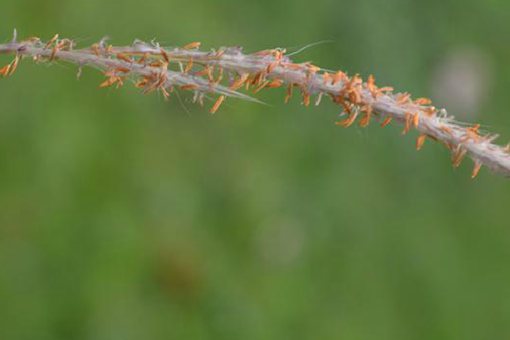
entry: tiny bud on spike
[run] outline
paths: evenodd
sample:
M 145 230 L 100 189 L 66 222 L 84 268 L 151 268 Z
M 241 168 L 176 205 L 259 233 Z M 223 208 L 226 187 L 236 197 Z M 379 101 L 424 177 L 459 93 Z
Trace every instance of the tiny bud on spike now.
M 452 135 L 452 129 L 449 127 L 445 125 L 442 125 L 438 128 L 442 131 L 450 135 Z
M 331 85 L 335 85 L 339 82 L 341 81 L 345 81 L 347 78 L 346 74 L 341 71 L 336 72 L 331 78 Z
M 0 74 L 5 77 L 8 75 L 11 67 L 11 64 L 7 64 L 9 65 L 6 65 L 0 69 Z
M 138 81 L 135 85 L 136 88 L 144 88 L 148 83 L 148 81 L 146 80 L 142 80 Z
M 216 113 L 219 108 L 225 99 L 225 95 L 221 95 L 217 100 L 211 109 L 210 112 L 212 114 Z
M 419 151 L 420 151 L 423 146 L 425 141 L 426 141 L 427 136 L 428 135 L 422 134 L 417 138 L 416 143 L 416 150 Z
M 308 92 L 304 91 L 303 90 L 302 96 L 303 94 L 303 105 L 307 107 L 310 105 L 310 94 Z
M 388 125 L 392 121 L 392 117 L 391 116 L 387 116 L 381 124 L 381 127 L 384 127 Z
M 56 42 L 59 37 L 59 34 L 55 34 L 52 39 L 50 39 L 47 43 L 44 48 L 47 49 L 54 43 Z
M 452 159 L 452 164 L 455 168 L 459 167 L 466 153 L 467 152 L 465 148 L 464 148 L 460 145 L 459 144 L 454 152 Z
M 423 110 L 427 116 L 432 117 L 437 114 L 438 110 L 435 107 L 431 106 L 429 107 L 428 107 L 424 109 Z
M 128 68 L 122 67 L 117 67 L 115 70 L 115 71 L 123 73 L 129 73 L 132 71 Z
M 367 105 L 361 108 L 361 110 L 365 113 L 359 123 L 359 126 L 363 128 L 367 127 L 368 126 L 370 122 L 373 109 L 370 105 Z
M 433 102 L 430 99 L 426 98 L 419 98 L 414 101 L 414 103 L 417 105 L 429 105 Z
M 273 72 L 276 67 L 280 64 L 280 61 L 276 61 L 271 63 L 267 66 L 266 70 L 267 71 L 265 72 L 269 74 Z
M 258 72 L 260 73 L 255 74 L 251 82 L 251 85 L 258 85 L 262 82 L 264 77 L 264 73 L 262 72 Z
M 475 179 L 479 173 L 482 166 L 482 164 L 480 162 L 476 161 L 475 162 L 471 177 L 473 179 Z
M 357 117 L 357 112 L 352 112 L 354 113 L 349 114 L 349 117 L 339 122 L 336 122 L 335 124 L 342 127 L 347 128 L 351 126 L 353 124 Z
M 54 46 L 56 47 L 53 47 L 52 52 L 49 58 L 49 61 L 54 61 L 57 53 L 59 49 L 58 46 Z
M 416 112 L 413 116 L 413 118 L 412 123 L 415 128 L 418 128 L 419 122 L 419 114 L 417 113 Z
M 368 79 L 367 80 L 367 87 L 370 93 L 374 99 L 377 99 L 378 94 L 377 93 L 377 87 L 375 83 L 375 78 L 373 75 L 369 75 Z
M 359 126 L 363 128 L 367 127 L 369 125 L 370 121 L 371 114 L 369 113 L 365 113 L 362 118 L 361 118 L 359 122 Z
M 408 93 L 403 93 L 398 95 L 396 100 L 397 104 L 402 105 L 408 103 L 410 99 L 411 95 Z
M 412 114 L 408 112 L 406 112 L 405 115 L 405 124 L 404 128 L 402 132 L 402 135 L 404 135 L 408 133 L 410 129 L 411 125 L 412 118 Z
M 283 85 L 283 81 L 280 79 L 275 79 L 268 83 L 266 87 L 271 88 L 278 88 L 282 86 Z
M 314 74 L 315 74 L 321 70 L 322 69 L 318 66 L 311 64 L 308 65 L 308 70 L 309 74 L 313 75 Z
M 193 67 L 193 60 L 194 59 L 190 58 L 185 68 L 184 69 L 184 73 L 188 73 Z
M 219 67 L 219 70 L 217 79 L 215 80 L 215 84 L 219 84 L 222 81 L 223 77 L 224 71 L 222 67 Z
M 477 124 L 471 127 L 467 128 L 466 129 L 465 134 L 462 140 L 464 141 L 473 140 L 474 142 L 478 142 L 480 140 L 480 136 L 478 133 L 480 126 L 480 124 Z
M 182 90 L 196 90 L 198 87 L 198 85 L 194 84 L 190 84 L 186 85 L 183 85 L 179 88 Z
M 10 65 L 11 65 L 11 69 L 9 73 L 9 76 L 12 76 L 16 70 L 19 64 L 19 62 L 21 59 L 21 58 L 18 54 L 13 61 Z
M 249 76 L 249 74 L 247 73 L 243 73 L 238 79 L 234 81 L 230 87 L 231 90 L 237 90 L 243 86 L 247 80 Z
M 144 53 L 142 57 L 139 59 L 137 63 L 140 64 L 144 64 L 149 57 L 149 54 L 148 53 Z
M 124 61 L 128 63 L 132 63 L 133 61 L 132 59 L 125 55 L 121 53 L 118 53 L 116 56 L 117 59 Z
M 201 44 L 201 42 L 193 42 L 191 43 L 190 43 L 184 46 L 183 49 L 187 50 L 196 49 L 200 48 Z
M 253 93 L 257 93 L 261 91 L 264 88 L 270 83 L 269 81 L 265 81 L 256 88 L 255 89 L 253 92 Z
M 91 49 L 95 55 L 99 57 L 100 55 L 100 53 L 99 44 L 96 43 L 91 46 Z
M 164 60 L 168 63 L 170 63 L 170 59 L 167 53 L 164 49 L 160 49 L 160 52 Z
M 389 87 L 384 87 L 377 90 L 382 93 L 391 92 L 395 90 L 393 89 L 395 88 L 391 87 L 387 86 Z
M 111 86 L 116 82 L 114 77 L 111 77 L 100 84 L 99 87 L 102 88 L 110 87 Z
M 394 91 L 394 88 L 392 87 L 385 87 L 377 89 L 376 96 L 375 98 L 381 97 L 380 96 Z
M 369 89 L 370 90 L 375 90 L 375 76 L 371 74 L 370 74 L 367 79 L 367 86 Z
M 293 90 L 293 84 L 289 84 L 287 88 L 287 91 L 285 99 L 285 104 L 288 104 L 291 98 L 292 98 Z
M 210 67 L 209 65 L 206 65 L 202 70 L 195 73 L 195 76 L 203 77 L 203 76 L 207 75 L 211 72 Z

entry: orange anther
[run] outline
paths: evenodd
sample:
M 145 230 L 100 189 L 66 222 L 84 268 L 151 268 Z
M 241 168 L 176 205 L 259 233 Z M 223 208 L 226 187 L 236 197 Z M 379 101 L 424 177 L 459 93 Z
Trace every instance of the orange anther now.
M 216 101 L 212 108 L 211 107 L 210 113 L 214 114 L 215 113 L 216 113 L 219 108 L 224 101 L 226 97 L 224 96 L 226 95 L 221 95 Z
M 183 49 L 187 50 L 196 49 L 200 48 L 201 44 L 201 42 L 193 42 L 188 44 L 184 46 L 183 45 Z
M 416 149 L 419 151 L 422 147 L 425 141 L 426 141 L 427 135 L 423 134 L 421 134 L 421 135 L 417 137 L 416 144 Z

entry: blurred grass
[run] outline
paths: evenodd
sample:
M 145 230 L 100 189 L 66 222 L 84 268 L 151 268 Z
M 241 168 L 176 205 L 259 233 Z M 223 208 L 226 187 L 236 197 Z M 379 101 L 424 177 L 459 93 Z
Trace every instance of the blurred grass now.
M 510 337 L 510 234 L 507 209 L 510 190 L 507 181 L 484 171 L 476 181 L 469 180 L 469 162 L 453 172 L 445 149 L 432 143 L 416 154 L 411 136 L 401 137 L 397 127 L 341 130 L 332 124 L 338 109 L 329 105 L 304 110 L 296 101 L 284 107 L 282 93 L 264 94 L 269 107 L 231 100 L 214 117 L 189 103 L 165 102 L 157 96 L 141 96 L 131 89 L 105 91 L 97 89 L 101 76 L 90 70 L 77 83 L 73 67 L 33 65 L 27 60 L 14 77 L 0 83 L 0 339 L 345 339 L 502 339 Z M 471 45 L 490 56 L 494 74 L 490 84 L 490 95 L 476 118 L 509 139 L 510 119 L 508 114 L 510 5 L 507 1 L 350 1 L 194 1 L 46 1 L 22 0 L 3 3 L 1 31 L 6 40 L 15 26 L 23 36 L 51 37 L 56 31 L 87 45 L 107 34 L 120 45 L 138 38 L 178 45 L 197 40 L 208 46 L 241 45 L 250 51 L 278 46 L 292 47 L 326 39 L 335 41 L 305 51 L 296 59 L 311 60 L 323 66 L 376 75 L 380 82 L 423 96 L 431 96 L 431 74 L 448 50 Z

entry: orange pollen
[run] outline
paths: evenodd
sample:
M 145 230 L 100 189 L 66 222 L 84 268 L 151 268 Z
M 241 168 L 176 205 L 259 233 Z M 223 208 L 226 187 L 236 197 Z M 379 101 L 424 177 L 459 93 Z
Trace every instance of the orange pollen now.
M 193 42 L 188 44 L 184 46 L 183 45 L 183 49 L 187 50 L 196 49 L 200 48 L 201 44 L 201 42 Z
M 419 98 L 414 101 L 414 103 L 417 105 L 429 105 L 433 102 L 428 98 Z
M 209 112 L 213 114 L 216 113 L 219 108 L 224 101 L 226 97 L 224 96 L 226 95 L 221 95 L 217 100 Z
M 427 135 L 423 134 L 422 134 L 417 138 L 416 143 L 416 148 L 418 151 L 422 148 L 425 141 L 426 141 Z
M 198 89 L 199 86 L 195 84 L 186 84 L 188 85 L 184 85 L 180 86 L 180 89 L 183 90 L 194 90 Z
M 392 117 L 391 116 L 387 116 L 381 124 L 381 127 L 384 127 L 388 125 L 392 121 Z
M 416 128 L 417 128 L 419 124 L 420 118 L 418 113 L 415 113 L 413 116 L 412 125 Z
M 350 116 L 344 120 L 335 123 L 335 124 L 346 128 L 351 126 L 354 122 L 356 120 L 358 113 L 356 112 L 354 112 L 348 115 Z
M 472 179 L 476 178 L 479 173 L 482 166 L 482 164 L 480 162 L 476 161 L 475 162 L 471 177 Z

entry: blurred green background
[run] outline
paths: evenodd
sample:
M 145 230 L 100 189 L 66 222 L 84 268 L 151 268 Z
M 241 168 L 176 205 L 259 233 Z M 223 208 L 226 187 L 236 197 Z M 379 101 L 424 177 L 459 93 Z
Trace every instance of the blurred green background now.
M 342 129 L 333 125 L 339 108 L 329 104 L 304 109 L 297 99 L 285 107 L 283 91 L 261 94 L 268 106 L 229 100 L 215 116 L 192 104 L 186 94 L 167 103 L 158 95 L 142 96 L 129 86 L 118 91 L 97 89 L 103 78 L 95 70 L 87 70 L 78 82 L 75 67 L 67 65 L 35 65 L 26 59 L 14 77 L 0 82 L 0 339 L 510 339 L 510 181 L 483 170 L 476 182 L 470 179 L 471 161 L 452 171 L 446 149 L 429 142 L 419 154 L 414 149 L 414 135 L 401 136 L 398 126 Z M 380 84 L 435 99 L 438 106 L 445 106 L 461 120 L 481 122 L 510 140 L 509 96 L 510 82 L 510 2 L 502 0 L 354 1 L 324 0 L 193 1 L 7 0 L 2 2 L 0 31 L 6 42 L 15 26 L 22 37 L 37 35 L 47 39 L 57 32 L 86 46 L 109 34 L 114 44 L 129 44 L 134 38 L 157 39 L 166 45 L 180 45 L 199 40 L 206 48 L 242 45 L 249 52 L 278 46 L 294 49 L 322 40 L 333 41 L 307 50 L 294 58 L 363 75 L 375 74 Z

